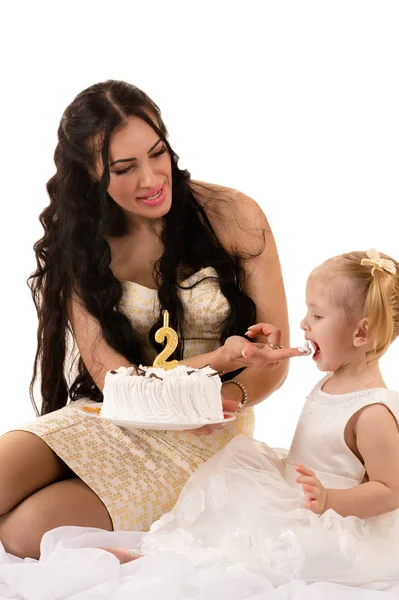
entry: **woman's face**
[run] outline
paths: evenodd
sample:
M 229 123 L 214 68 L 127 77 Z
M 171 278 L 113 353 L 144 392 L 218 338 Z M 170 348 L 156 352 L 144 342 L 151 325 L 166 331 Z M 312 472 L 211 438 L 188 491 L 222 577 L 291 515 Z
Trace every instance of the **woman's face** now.
M 110 181 L 108 189 L 108 193 L 120 207 L 129 221 L 137 224 L 141 221 L 161 218 L 170 210 L 172 199 L 172 182 L 171 159 L 164 142 L 146 122 L 137 117 L 129 117 L 127 123 L 111 136 L 109 150 L 109 161 Z

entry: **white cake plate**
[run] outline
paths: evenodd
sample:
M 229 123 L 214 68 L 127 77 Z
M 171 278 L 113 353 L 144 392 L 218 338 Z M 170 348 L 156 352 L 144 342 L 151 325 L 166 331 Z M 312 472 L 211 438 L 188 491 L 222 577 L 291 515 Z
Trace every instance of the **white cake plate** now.
M 101 403 L 92 403 L 87 405 L 81 405 L 77 407 L 78 411 L 86 416 L 99 419 L 98 418 L 102 419 L 129 430 L 143 429 L 169 431 L 176 431 L 193 430 L 208 425 L 224 424 L 235 420 L 236 416 L 232 413 L 225 412 L 225 418 L 214 421 L 205 420 L 199 423 L 164 423 L 154 422 L 132 421 L 104 417 L 97 411 L 101 407 Z M 97 408 L 96 412 L 92 411 Z

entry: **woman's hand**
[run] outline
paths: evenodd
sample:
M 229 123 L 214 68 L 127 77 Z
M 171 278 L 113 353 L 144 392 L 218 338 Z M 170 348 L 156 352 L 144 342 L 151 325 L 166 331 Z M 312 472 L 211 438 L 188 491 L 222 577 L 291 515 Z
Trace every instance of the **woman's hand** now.
M 259 336 L 263 336 L 267 338 L 267 343 L 249 343 L 245 338 L 238 336 L 232 336 L 227 339 L 221 349 L 226 361 L 234 365 L 234 369 L 242 367 L 264 367 L 269 369 L 273 369 L 279 366 L 282 361 L 298 356 L 304 356 L 307 354 L 297 348 L 284 348 L 280 347 L 281 331 L 272 325 L 264 323 L 260 323 L 250 327 L 246 335 L 251 338 Z
M 128 551 L 130 550 L 111 547 L 98 547 L 98 549 L 104 550 L 112 554 L 119 560 L 120 564 L 124 564 L 132 561 L 142 557 L 143 555 L 138 554 Z
M 197 429 L 191 430 L 186 431 L 190 433 L 197 436 L 207 435 L 211 435 L 214 430 L 224 429 L 225 425 L 223 423 L 219 423 L 221 424 L 207 425 Z M 236 400 L 230 399 L 222 393 L 222 407 L 224 413 L 233 413 L 238 411 L 240 407 L 240 403 Z

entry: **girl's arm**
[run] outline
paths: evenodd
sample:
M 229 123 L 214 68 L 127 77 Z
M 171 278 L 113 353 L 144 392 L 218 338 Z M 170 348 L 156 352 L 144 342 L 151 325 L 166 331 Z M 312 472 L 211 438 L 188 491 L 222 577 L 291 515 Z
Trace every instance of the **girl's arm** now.
M 357 451 L 364 462 L 369 481 L 349 489 L 326 489 L 316 477 L 314 473 L 300 464 L 297 469 L 299 476 L 296 481 L 302 484 L 306 498 L 308 508 L 317 514 L 321 514 L 330 508 L 342 516 L 354 516 L 364 519 L 390 512 L 399 508 L 399 437 L 397 421 L 387 407 L 381 404 L 375 404 L 363 408 L 357 415 L 354 429 Z
M 355 515 L 360 518 L 367 518 L 389 512 L 399 508 L 399 441 L 398 426 L 396 420 L 387 407 L 381 404 L 374 404 L 366 407 L 360 411 L 355 426 L 356 445 L 359 453 L 363 459 L 368 477 L 368 481 L 356 487 L 346 490 L 328 489 L 326 509 L 331 508 L 343 516 Z

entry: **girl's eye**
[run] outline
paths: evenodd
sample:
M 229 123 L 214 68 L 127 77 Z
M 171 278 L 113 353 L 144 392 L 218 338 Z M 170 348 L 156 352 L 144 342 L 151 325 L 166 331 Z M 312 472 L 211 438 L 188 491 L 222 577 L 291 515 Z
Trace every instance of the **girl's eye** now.
M 323 318 L 319 315 L 313 315 L 313 317 L 315 320 L 319 320 Z

